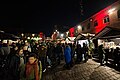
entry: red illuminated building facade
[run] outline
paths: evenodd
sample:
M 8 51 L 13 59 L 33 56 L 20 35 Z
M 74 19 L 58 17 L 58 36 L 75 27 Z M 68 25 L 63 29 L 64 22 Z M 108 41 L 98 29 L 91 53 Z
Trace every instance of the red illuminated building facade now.
M 102 10 L 97 13 L 84 21 L 74 27 L 69 30 L 69 33 L 71 37 L 75 36 L 76 33 L 86 33 L 84 34 L 89 33 L 96 34 L 100 32 L 100 31 L 106 27 L 110 27 L 119 28 L 120 30 L 120 0 L 118 0 L 118 1 L 109 6 Z M 80 30 L 80 32 L 78 29 L 78 25 Z

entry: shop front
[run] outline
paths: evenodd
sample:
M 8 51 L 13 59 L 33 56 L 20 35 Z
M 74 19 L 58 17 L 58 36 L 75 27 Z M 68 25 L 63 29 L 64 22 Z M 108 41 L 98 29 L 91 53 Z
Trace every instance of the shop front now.
M 96 35 L 94 38 L 94 45 L 98 45 L 94 48 L 97 49 L 99 45 L 103 45 L 103 46 L 105 50 L 108 49 L 109 49 L 109 52 L 107 52 L 109 58 L 113 59 L 113 57 L 114 53 L 112 51 L 116 49 L 116 47 L 119 47 L 120 49 L 120 29 L 118 28 L 109 27 L 105 27 L 102 31 L 97 34 Z M 97 54 L 98 54 L 97 50 L 96 49 L 94 53 Z

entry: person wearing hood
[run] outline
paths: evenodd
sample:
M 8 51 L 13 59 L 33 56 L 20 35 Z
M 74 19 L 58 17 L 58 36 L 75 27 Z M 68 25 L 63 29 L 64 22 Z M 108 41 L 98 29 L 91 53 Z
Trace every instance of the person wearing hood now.
M 11 58 L 9 65 L 9 79 L 6 80 L 24 80 L 25 79 L 24 75 L 25 69 L 25 58 L 23 52 L 23 47 L 19 47 L 17 51 L 17 54 L 13 55 Z
M 71 56 L 71 49 L 69 45 L 67 44 L 65 48 L 64 55 L 66 64 L 66 68 L 70 68 Z
M 43 69 L 42 68 L 43 72 L 46 72 L 46 66 L 47 54 L 47 47 L 45 43 L 42 43 L 38 49 L 38 53 L 39 59 L 42 63 L 42 67 Z

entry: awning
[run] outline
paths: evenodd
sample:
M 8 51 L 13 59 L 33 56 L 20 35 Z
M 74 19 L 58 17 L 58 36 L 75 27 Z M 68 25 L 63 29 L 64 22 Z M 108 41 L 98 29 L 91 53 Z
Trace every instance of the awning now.
M 12 34 L 6 33 L 5 32 L 0 30 L 0 39 L 8 39 L 15 40 L 21 38 Z
M 83 40 L 87 39 L 85 36 L 80 33 L 79 33 L 76 38 L 75 40 Z
M 109 39 L 116 38 L 120 37 L 120 29 L 118 28 L 109 27 L 105 27 L 104 29 L 97 34 L 96 34 L 94 38 L 97 39 Z

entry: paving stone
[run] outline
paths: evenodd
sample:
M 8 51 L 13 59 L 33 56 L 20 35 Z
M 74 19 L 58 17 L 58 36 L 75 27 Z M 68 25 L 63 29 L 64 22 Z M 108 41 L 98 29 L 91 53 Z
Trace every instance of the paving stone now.
M 120 78 L 117 78 L 117 80 L 120 80 Z
M 111 77 L 116 80 L 118 79 L 118 78 L 114 76 Z
M 59 66 L 55 68 L 56 70 L 52 70 L 54 71 L 50 74 L 48 72 L 48 74 L 43 77 L 46 77 L 42 80 L 120 80 L 120 72 L 116 71 L 116 70 L 106 66 L 98 66 L 100 65 L 96 62 L 92 60 L 89 60 L 87 63 L 83 63 L 75 65 L 70 69 L 72 70 L 62 70 L 63 66 Z M 60 71 L 58 70 L 57 69 L 60 69 Z M 62 64 L 64 65 L 63 62 Z M 56 75 L 53 75 L 54 74 Z

